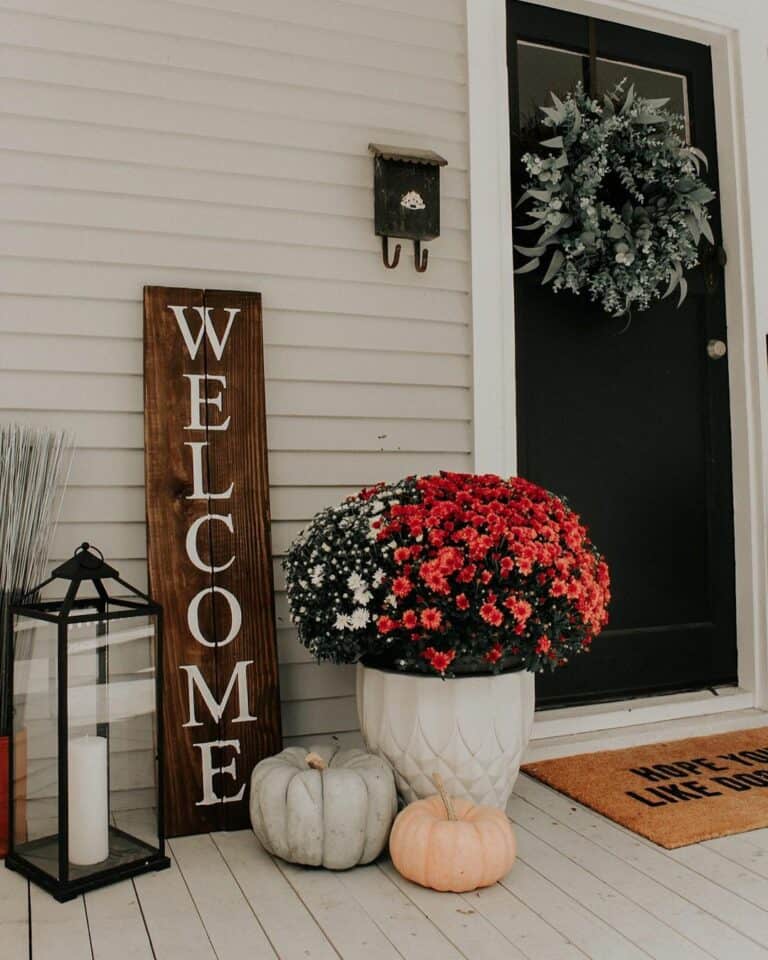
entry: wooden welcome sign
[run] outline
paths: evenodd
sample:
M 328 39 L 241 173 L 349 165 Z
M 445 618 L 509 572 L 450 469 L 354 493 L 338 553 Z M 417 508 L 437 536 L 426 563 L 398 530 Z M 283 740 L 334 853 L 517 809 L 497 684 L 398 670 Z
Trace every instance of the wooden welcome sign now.
M 259 293 L 147 287 L 144 292 L 145 468 L 150 592 L 164 608 L 165 644 L 163 662 L 166 830 L 171 836 L 248 826 L 248 781 L 255 762 L 281 749 L 280 713 L 273 604 L 261 309 Z

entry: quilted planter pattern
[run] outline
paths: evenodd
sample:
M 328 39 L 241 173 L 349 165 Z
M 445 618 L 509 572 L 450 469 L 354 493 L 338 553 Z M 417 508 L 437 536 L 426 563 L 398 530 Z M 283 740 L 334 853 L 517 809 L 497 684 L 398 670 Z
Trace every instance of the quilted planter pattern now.
M 496 675 L 470 676 L 443 680 L 438 677 L 403 674 L 357 665 L 357 704 L 361 728 L 368 750 L 385 758 L 393 767 L 399 794 L 409 803 L 433 794 L 435 790 L 431 777 L 436 772 L 440 774 L 450 795 L 467 798 L 475 803 L 505 808 L 515 782 L 533 723 L 535 695 L 533 674 L 525 671 Z

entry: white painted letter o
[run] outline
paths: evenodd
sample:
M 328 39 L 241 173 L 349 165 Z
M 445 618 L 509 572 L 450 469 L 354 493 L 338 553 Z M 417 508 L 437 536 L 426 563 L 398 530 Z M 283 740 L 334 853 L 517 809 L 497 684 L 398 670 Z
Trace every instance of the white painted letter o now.
M 202 590 L 190 601 L 187 618 L 189 628 L 192 635 L 198 642 L 207 647 L 223 647 L 232 642 L 239 633 L 242 623 L 242 611 L 238 600 L 230 591 L 218 586 L 213 586 Z M 199 607 L 204 595 L 218 593 L 226 599 L 230 607 L 231 619 L 230 629 L 225 639 L 218 642 L 209 642 L 202 634 L 199 623 Z

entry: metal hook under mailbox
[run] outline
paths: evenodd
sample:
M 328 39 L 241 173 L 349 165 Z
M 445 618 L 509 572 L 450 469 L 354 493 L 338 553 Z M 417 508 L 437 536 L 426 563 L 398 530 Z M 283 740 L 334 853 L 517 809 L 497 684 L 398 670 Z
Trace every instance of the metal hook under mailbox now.
M 428 266 L 429 253 L 428 249 L 421 250 L 421 242 L 418 240 L 414 240 L 414 254 L 415 268 L 417 272 L 422 273 L 426 271 Z
M 388 237 L 383 235 L 382 240 L 382 257 L 384 265 L 389 269 L 393 269 L 396 268 L 399 262 L 401 250 L 401 244 L 397 243 L 395 248 L 393 257 L 391 263 L 389 260 L 389 252 Z

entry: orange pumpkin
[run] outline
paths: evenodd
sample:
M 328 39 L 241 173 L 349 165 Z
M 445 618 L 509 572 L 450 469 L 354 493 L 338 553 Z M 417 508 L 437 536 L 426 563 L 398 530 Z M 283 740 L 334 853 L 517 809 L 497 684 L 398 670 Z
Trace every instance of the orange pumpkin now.
M 476 805 L 467 799 L 449 797 L 438 774 L 432 777 L 439 794 L 411 803 L 396 818 L 390 838 L 390 852 L 394 866 L 407 879 L 426 887 L 441 891 L 465 892 L 494 884 L 508 873 L 516 857 L 516 842 L 511 823 L 503 811 L 494 807 Z

